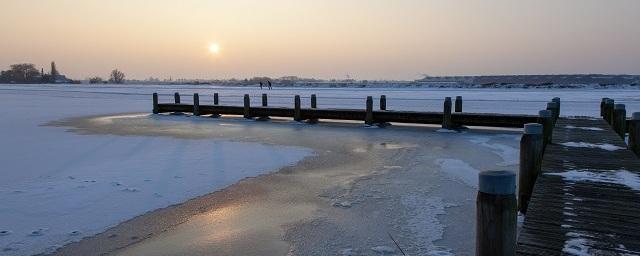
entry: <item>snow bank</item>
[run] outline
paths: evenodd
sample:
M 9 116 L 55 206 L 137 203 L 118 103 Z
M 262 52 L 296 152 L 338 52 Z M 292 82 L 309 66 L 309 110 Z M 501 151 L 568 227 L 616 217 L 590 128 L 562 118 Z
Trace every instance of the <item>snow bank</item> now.
M 593 172 L 589 170 L 570 170 L 570 171 L 555 173 L 545 173 L 545 175 L 551 175 L 560 176 L 564 179 L 570 181 L 584 181 L 616 184 L 623 185 L 631 189 L 635 190 L 640 191 L 640 175 L 630 172 L 626 170 L 600 170 L 597 172 Z
M 567 142 L 563 143 L 560 143 L 560 145 L 571 147 L 593 148 L 597 148 L 609 151 L 613 151 L 625 149 L 625 148 L 606 143 L 598 143 L 596 144 L 584 142 Z

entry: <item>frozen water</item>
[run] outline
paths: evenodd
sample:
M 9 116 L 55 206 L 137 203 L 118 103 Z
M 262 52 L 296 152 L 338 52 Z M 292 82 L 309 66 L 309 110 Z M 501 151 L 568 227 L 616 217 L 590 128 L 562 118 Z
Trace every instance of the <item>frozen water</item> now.
M 3 122 L 0 132 L 2 164 L 0 186 L 0 248 L 1 255 L 26 255 L 51 252 L 61 245 L 101 232 L 110 227 L 139 215 L 224 188 L 242 179 L 275 171 L 285 166 L 294 164 L 312 153 L 309 149 L 302 148 L 220 140 L 189 140 L 159 137 L 96 135 L 81 135 L 67 132 L 62 128 L 46 126 L 48 122 L 68 117 L 134 110 L 142 110 L 141 105 L 148 105 L 148 101 L 117 95 L 72 92 L 72 87 L 63 88 L 71 92 L 48 95 L 34 90 L 37 86 L 22 86 L 23 91 L 5 89 L 0 89 L 0 101 L 4 110 L 1 115 Z

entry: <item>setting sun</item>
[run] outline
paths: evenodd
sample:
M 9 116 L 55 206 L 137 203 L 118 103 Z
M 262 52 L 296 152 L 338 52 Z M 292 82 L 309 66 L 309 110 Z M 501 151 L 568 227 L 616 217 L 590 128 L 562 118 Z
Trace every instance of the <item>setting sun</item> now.
M 213 43 L 209 45 L 209 52 L 213 54 L 218 54 L 220 52 L 220 48 L 219 44 L 215 43 Z

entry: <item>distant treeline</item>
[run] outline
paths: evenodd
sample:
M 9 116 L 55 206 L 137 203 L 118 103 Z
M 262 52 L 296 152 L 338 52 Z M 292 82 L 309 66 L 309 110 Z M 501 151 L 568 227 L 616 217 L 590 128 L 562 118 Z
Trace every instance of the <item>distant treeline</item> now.
M 34 64 L 28 63 L 16 64 L 10 65 L 10 70 L 0 71 L 0 83 L 23 84 L 39 84 L 44 83 L 67 84 L 79 84 L 81 81 L 69 79 L 64 75 L 59 73 L 54 62 L 52 62 L 49 73 L 45 73 L 44 69 L 38 70 Z M 120 84 L 125 82 L 125 74 L 117 69 L 111 71 L 109 80 L 105 80 L 97 76 L 89 79 L 89 83 L 113 83 Z

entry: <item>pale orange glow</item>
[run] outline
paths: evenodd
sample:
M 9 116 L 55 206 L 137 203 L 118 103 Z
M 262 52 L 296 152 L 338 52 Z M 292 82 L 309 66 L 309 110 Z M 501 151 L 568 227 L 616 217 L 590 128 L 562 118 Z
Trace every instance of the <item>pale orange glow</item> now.
M 0 4 L 0 70 L 13 63 L 30 62 L 42 67 L 55 60 L 62 72 L 74 78 L 84 78 L 96 75 L 106 76 L 114 67 L 124 71 L 128 78 L 168 77 L 199 78 L 240 78 L 262 75 L 275 77 L 289 75 L 324 78 L 391 79 L 416 79 L 422 75 L 544 73 L 640 73 L 640 14 L 640 0 L 603 1 L 599 0 L 482 0 L 399 0 L 395 1 L 381 0 L 223 0 L 213 1 L 191 0 L 110 0 L 3 0 Z M 216 35 L 217 57 L 212 62 L 211 35 Z
M 208 50 L 209 48 L 209 52 L 216 55 L 219 54 L 220 50 L 220 45 L 216 43 L 212 43 L 211 45 L 210 43 Z

